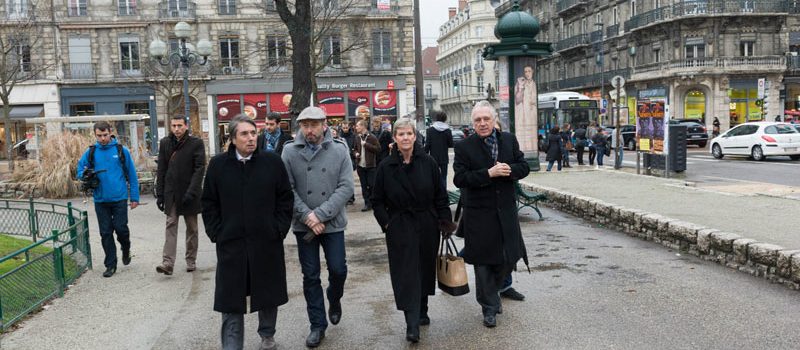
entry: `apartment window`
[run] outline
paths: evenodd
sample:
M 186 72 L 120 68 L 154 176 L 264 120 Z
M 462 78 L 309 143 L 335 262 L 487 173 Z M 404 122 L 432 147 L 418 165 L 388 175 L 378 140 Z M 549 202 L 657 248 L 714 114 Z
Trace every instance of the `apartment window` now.
M 218 0 L 218 13 L 221 15 L 235 15 L 236 13 L 236 0 Z
M 630 17 L 633 17 L 637 15 L 637 1 L 635 0 L 630 0 Z
M 168 0 L 168 13 L 169 17 L 187 17 L 189 14 L 189 5 L 188 0 Z
M 614 6 L 612 13 L 613 25 L 615 25 L 619 24 L 619 15 L 618 6 Z
M 372 54 L 373 56 L 373 67 L 377 69 L 384 69 L 391 68 L 391 34 L 387 31 L 375 31 L 372 36 L 373 46 Z
M 755 42 L 753 41 L 743 41 L 741 42 L 740 43 L 740 55 L 743 56 L 753 56 L 754 54 L 754 46 Z
M 229 74 L 238 71 L 240 66 L 239 57 L 239 40 L 235 38 L 224 38 L 220 40 L 220 52 L 221 64 L 223 68 L 223 73 Z
M 18 72 L 31 72 L 31 55 L 30 48 L 29 44 L 25 41 L 18 41 L 13 43 L 13 54 L 11 57 L 18 66 L 19 67 Z
M 330 66 L 339 68 L 341 65 L 341 38 L 337 35 L 326 37 L 323 43 L 323 60 Z
M 655 9 L 657 9 L 661 7 L 660 4 L 660 0 L 653 0 L 654 8 Z
M 595 14 L 595 17 L 594 24 L 597 29 L 599 29 L 599 24 L 603 24 L 602 19 L 602 14 L 599 12 Z
M 74 36 L 68 38 L 69 60 L 69 73 L 71 78 L 76 79 L 84 79 L 94 77 L 91 53 L 92 50 L 90 38 Z
M 268 57 L 268 66 L 273 67 L 278 66 L 282 66 L 285 64 L 285 60 L 287 56 L 286 48 L 287 46 L 285 37 L 279 37 L 275 36 L 273 37 L 269 37 L 267 41 Z
M 483 27 L 481 26 L 476 26 L 475 29 L 475 36 L 476 38 L 480 38 L 482 37 Z
M 67 0 L 68 8 L 68 16 L 87 16 L 88 12 L 87 11 L 87 0 Z
M 118 16 L 129 16 L 136 15 L 136 0 L 118 0 Z
M 6 13 L 8 19 L 14 19 L 25 18 L 27 17 L 28 5 L 27 0 L 7 0 L 6 5 Z
M 588 21 L 585 17 L 581 22 L 581 33 L 583 34 L 587 34 L 588 32 Z
M 656 63 L 657 63 L 661 62 L 661 50 L 659 49 L 654 49 L 653 52 L 653 62 Z
M 265 0 L 265 6 L 267 11 L 275 11 L 276 9 L 276 7 L 275 0 Z
M 137 36 L 119 36 L 120 62 L 120 67 L 122 71 L 140 71 L 139 46 L 139 40 Z
M 477 87 L 478 93 L 483 93 L 485 89 L 484 84 L 484 79 L 482 74 L 477 74 L 476 81 L 477 79 Z
M 338 0 L 321 0 L 321 1 L 323 8 L 327 10 L 334 9 L 338 8 Z
M 433 95 L 432 92 L 432 85 L 430 84 L 426 84 L 425 89 L 425 96 L 430 97 Z
M 75 103 L 70 105 L 70 116 L 90 116 L 95 115 L 95 107 L 94 103 Z
M 685 58 L 690 59 L 697 58 L 701 58 L 705 57 L 705 43 L 703 42 L 704 38 L 687 38 L 685 48 Z

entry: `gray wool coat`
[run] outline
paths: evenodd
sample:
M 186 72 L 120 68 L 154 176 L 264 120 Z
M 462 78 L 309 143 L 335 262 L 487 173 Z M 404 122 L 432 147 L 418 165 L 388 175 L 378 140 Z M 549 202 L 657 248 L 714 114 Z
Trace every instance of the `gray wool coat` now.
M 312 230 L 304 222 L 312 210 L 319 220 L 325 224 L 324 233 L 344 231 L 347 225 L 346 204 L 354 192 L 353 170 L 349 152 L 349 148 L 343 140 L 334 140 L 328 129 L 320 146 L 316 152 L 312 151 L 302 133 L 298 133 L 295 139 L 284 144 L 284 148 L 281 156 L 286 168 L 295 197 L 292 222 L 292 230 L 296 232 L 307 232 Z

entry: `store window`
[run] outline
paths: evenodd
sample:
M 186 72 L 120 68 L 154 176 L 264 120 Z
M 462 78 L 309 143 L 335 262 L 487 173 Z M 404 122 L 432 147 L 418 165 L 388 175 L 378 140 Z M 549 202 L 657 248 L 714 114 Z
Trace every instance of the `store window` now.
M 754 88 L 734 88 L 730 90 L 729 95 L 730 99 L 729 114 L 730 122 L 731 126 L 740 124 L 749 121 L 762 120 L 762 110 L 760 106 L 756 105 L 757 95 L 757 88 L 753 87 Z
M 706 102 L 705 95 L 702 91 L 698 90 L 692 90 L 687 93 L 685 102 L 684 117 L 686 119 L 701 119 L 705 124 L 706 110 Z
M 95 109 L 95 103 L 75 103 L 70 105 L 70 116 L 90 116 L 96 114 Z
M 146 101 L 131 101 L 125 103 L 125 114 L 149 114 L 150 112 L 149 107 L 149 103 Z

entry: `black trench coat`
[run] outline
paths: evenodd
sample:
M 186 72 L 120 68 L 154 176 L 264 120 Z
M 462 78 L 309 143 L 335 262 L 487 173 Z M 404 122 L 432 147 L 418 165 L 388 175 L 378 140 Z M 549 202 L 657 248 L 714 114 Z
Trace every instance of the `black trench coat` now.
M 214 311 L 228 313 L 246 313 L 246 296 L 250 295 L 250 312 L 284 304 L 288 301 L 283 241 L 289 229 L 294 197 L 283 162 L 277 154 L 256 151 L 250 160 L 244 163 L 236 159 L 235 149 L 232 144 L 228 152 L 213 157 L 209 164 L 202 195 L 203 219 L 207 233 L 212 242 L 216 242 L 217 263 Z
M 200 198 L 202 190 L 202 183 L 206 160 L 204 143 L 200 138 L 188 134 L 183 144 L 179 143 L 173 134 L 161 139 L 159 146 L 157 176 L 157 194 L 164 197 L 165 213 L 170 213 L 173 206 L 176 206 L 176 215 L 195 215 L 201 212 Z M 183 198 L 188 198 L 187 206 L 183 205 Z
M 454 174 L 454 184 L 461 189 L 461 197 L 463 208 L 459 229 L 463 233 L 465 240 L 463 255 L 466 262 L 475 265 L 491 265 L 514 264 L 522 257 L 527 264 L 526 250 L 521 235 L 516 206 L 515 182 L 529 175 L 529 167 L 514 135 L 504 132 L 497 132 L 498 150 L 498 162 L 507 163 L 511 168 L 511 176 L 490 178 L 487 170 L 495 164 L 485 143 L 476 133 L 455 145 Z
M 547 150 L 546 161 L 557 161 L 562 159 L 563 151 L 562 153 L 563 145 L 563 140 L 560 134 L 555 134 L 549 133 L 547 139 L 548 146 Z
M 386 238 L 391 280 L 397 309 L 407 311 L 420 307 L 418 298 L 413 297 L 421 292 L 423 296 L 435 294 L 436 270 L 436 259 L 439 242 L 439 221 L 450 222 L 452 219 L 446 192 L 442 185 L 438 166 L 435 160 L 424 153 L 419 144 L 415 146 L 410 164 L 403 164 L 402 157 L 398 152 L 394 152 L 378 166 L 371 200 L 375 217 L 386 234 Z

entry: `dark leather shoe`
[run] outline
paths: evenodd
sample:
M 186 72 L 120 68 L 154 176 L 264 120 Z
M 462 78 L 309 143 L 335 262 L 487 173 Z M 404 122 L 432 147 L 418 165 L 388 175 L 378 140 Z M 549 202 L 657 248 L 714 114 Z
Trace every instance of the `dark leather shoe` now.
M 129 265 L 131 261 L 131 258 L 130 251 L 123 251 L 122 254 L 122 261 L 123 265 Z
M 108 267 L 103 274 L 103 277 L 107 277 L 106 278 L 110 277 L 114 275 L 116 271 L 116 267 Z
M 159 273 L 162 273 L 166 275 L 172 275 L 173 273 L 173 267 L 162 265 L 160 265 L 156 267 L 156 271 Z
M 331 302 L 330 305 L 328 312 L 330 322 L 334 325 L 338 324 L 340 321 L 342 314 L 341 304 L 340 301 L 334 301 L 336 302 Z
M 186 268 L 186 272 L 194 272 L 196 269 L 196 267 L 194 266 L 189 266 Z
M 424 315 L 420 317 L 419 325 L 429 325 L 431 321 L 428 315 Z
M 366 212 L 371 210 L 371 207 L 366 206 L 362 208 L 361 211 L 362 212 Z
M 517 291 L 512 287 L 500 293 L 500 296 L 506 298 L 517 301 L 524 301 L 525 298 L 526 297 Z
M 306 339 L 306 346 L 312 348 L 316 347 L 320 345 L 325 336 L 325 331 L 321 330 L 312 330 Z
M 483 325 L 488 328 L 492 328 L 496 327 L 496 316 L 494 315 L 484 315 L 483 321 Z
M 409 342 L 414 343 L 418 343 L 420 339 L 420 335 L 419 328 L 418 326 L 408 326 L 407 329 L 406 334 L 406 338 Z

